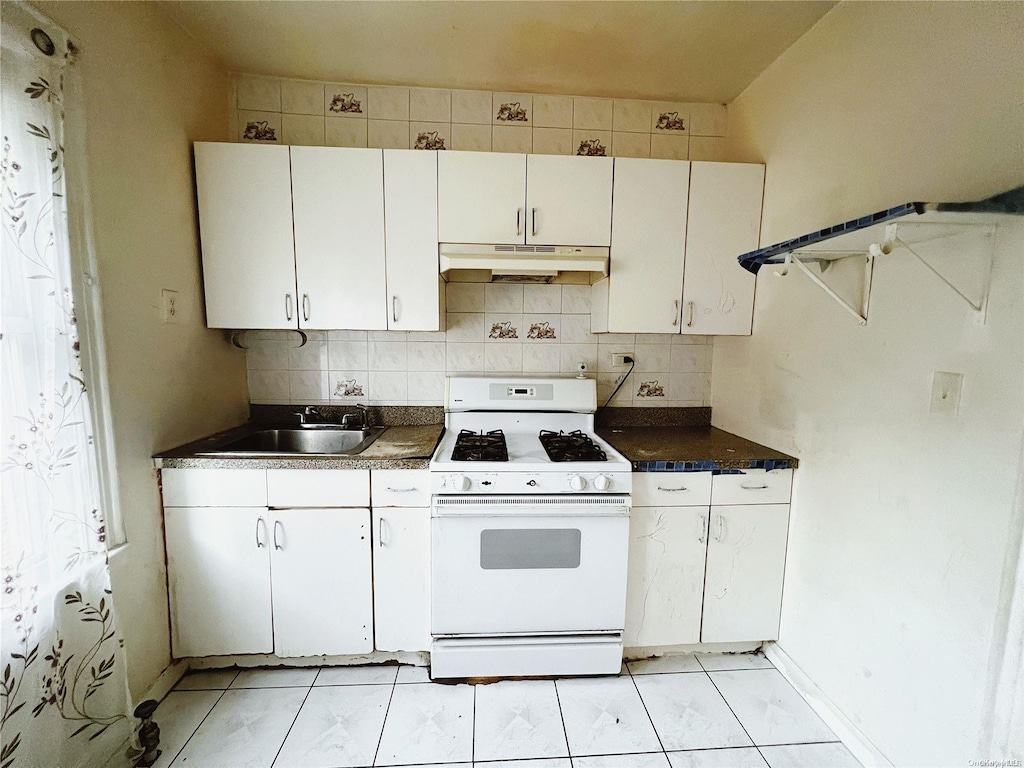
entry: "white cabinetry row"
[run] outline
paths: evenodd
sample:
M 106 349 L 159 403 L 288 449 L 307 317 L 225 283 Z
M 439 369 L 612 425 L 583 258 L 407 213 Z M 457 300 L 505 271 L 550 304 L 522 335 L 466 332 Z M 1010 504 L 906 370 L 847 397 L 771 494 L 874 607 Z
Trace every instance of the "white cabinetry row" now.
M 625 641 L 627 648 L 706 643 L 777 640 L 783 587 L 792 470 L 745 470 L 744 474 L 714 475 L 709 472 L 689 473 L 635 473 L 630 526 L 630 553 Z
M 363 470 L 236 470 L 166 469 L 162 472 L 173 654 L 177 657 L 265 653 L 283 657 L 367 653 L 373 651 L 421 651 L 430 648 L 429 561 L 430 532 L 429 485 L 426 471 L 400 470 L 373 473 Z
M 208 326 L 234 328 L 437 330 L 440 326 L 438 243 L 610 246 L 610 275 L 593 286 L 593 331 L 712 334 L 750 334 L 755 277 L 739 267 L 735 257 L 758 246 L 764 166 L 747 164 L 489 153 L 271 146 L 196 142 L 195 154 Z

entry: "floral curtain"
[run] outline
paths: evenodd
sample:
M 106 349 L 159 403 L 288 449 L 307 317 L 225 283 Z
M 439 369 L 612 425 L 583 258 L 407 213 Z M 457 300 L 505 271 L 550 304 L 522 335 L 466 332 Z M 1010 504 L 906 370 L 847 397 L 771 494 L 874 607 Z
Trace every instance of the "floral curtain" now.
M 102 765 L 130 735 L 129 702 L 124 653 L 113 610 L 88 393 L 80 359 L 64 183 L 64 84 L 74 73 L 72 49 L 61 34 L 32 39 L 32 24 L 11 24 L 5 7 L 0 79 L 0 194 L 2 198 L 2 257 L 0 261 L 0 430 L 0 510 L 3 590 L 0 623 L 2 649 L 0 768 Z M 14 17 L 24 17 L 25 7 L 16 7 Z

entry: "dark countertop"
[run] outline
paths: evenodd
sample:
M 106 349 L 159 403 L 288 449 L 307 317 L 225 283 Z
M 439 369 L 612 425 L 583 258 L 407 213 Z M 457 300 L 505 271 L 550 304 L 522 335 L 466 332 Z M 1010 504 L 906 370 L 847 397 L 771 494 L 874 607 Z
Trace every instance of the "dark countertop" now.
M 701 471 L 721 469 L 742 469 L 759 468 L 772 469 L 797 468 L 798 459 L 711 426 L 605 426 L 598 428 L 597 433 L 631 461 L 634 471 Z
M 261 425 L 250 423 L 155 455 L 154 460 L 159 468 L 292 468 L 323 469 L 427 469 L 430 458 L 443 430 L 443 424 L 401 426 L 388 426 L 384 433 L 360 454 L 349 456 L 319 456 L 313 455 L 246 457 L 199 455 L 207 452 L 210 447 L 244 435 Z

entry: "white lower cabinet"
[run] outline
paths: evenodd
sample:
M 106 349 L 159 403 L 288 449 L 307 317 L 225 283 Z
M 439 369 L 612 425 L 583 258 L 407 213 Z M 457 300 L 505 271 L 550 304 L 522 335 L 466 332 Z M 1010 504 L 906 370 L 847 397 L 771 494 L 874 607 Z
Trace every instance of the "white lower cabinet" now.
M 704 606 L 701 638 L 702 642 L 728 642 L 774 640 L 778 637 L 787 541 L 789 504 L 712 506 L 704 590 Z
M 366 508 L 295 508 L 271 510 L 271 571 L 274 654 L 283 657 L 368 653 L 373 650 L 373 613 L 370 541 L 370 511 Z
M 631 510 L 629 562 L 625 640 L 625 647 L 659 646 L 700 642 L 701 632 L 701 615 L 708 521 L 708 507 L 635 507 Z
M 374 507 L 373 514 L 374 547 L 373 556 L 373 598 L 375 613 L 374 633 L 376 649 L 380 651 L 428 651 L 430 646 L 430 508 Z
M 269 538 L 269 515 L 266 507 L 170 507 L 164 510 L 173 655 L 177 658 L 245 653 L 271 653 L 274 649 Z

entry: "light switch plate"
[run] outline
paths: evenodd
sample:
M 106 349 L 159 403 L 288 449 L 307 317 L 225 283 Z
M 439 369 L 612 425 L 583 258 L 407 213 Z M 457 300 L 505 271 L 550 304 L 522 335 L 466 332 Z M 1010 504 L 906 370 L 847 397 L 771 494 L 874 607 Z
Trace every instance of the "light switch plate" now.
M 934 372 L 933 377 L 931 396 L 930 413 L 953 415 L 958 413 L 962 390 L 963 380 L 963 374 L 950 372 Z

